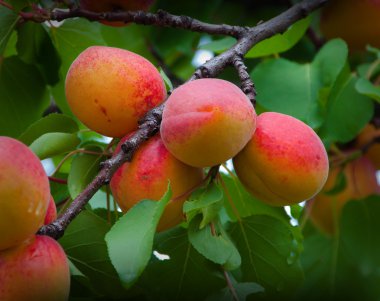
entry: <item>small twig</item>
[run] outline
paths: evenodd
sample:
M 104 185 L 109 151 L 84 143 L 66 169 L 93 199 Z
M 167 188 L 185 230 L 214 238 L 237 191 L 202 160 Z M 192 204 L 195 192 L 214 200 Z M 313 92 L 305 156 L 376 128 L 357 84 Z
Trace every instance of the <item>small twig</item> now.
M 229 289 L 232 295 L 234 301 L 239 301 L 239 298 L 233 285 L 227 271 L 225 269 L 222 265 L 220 266 L 227 284 L 227 286 Z M 208 225 L 210 225 L 210 229 L 212 236 L 217 236 L 217 235 L 214 223 L 212 222 Z
M 319 37 L 315 31 L 312 27 L 309 27 L 306 33 L 310 40 L 313 44 L 316 50 L 318 50 L 324 45 L 325 41 L 323 38 Z
M 236 55 L 233 59 L 232 61 L 233 65 L 237 71 L 239 77 L 241 81 L 241 88 L 242 90 L 247 96 L 252 103 L 255 108 L 256 105 L 256 92 L 254 84 L 250 77 L 249 73 L 247 72 L 247 68 L 244 62 L 242 57 L 238 55 Z
M 67 180 L 66 179 L 62 179 L 50 176 L 48 177 L 50 181 L 55 182 L 61 184 L 67 184 Z
M 232 295 L 234 301 L 239 301 L 239 298 L 233 285 L 229 276 L 228 272 L 223 268 L 223 274 L 226 281 L 228 287 Z
M 3 6 L 11 10 L 14 10 L 13 6 L 10 4 L 2 0 L 0 0 L 0 6 Z

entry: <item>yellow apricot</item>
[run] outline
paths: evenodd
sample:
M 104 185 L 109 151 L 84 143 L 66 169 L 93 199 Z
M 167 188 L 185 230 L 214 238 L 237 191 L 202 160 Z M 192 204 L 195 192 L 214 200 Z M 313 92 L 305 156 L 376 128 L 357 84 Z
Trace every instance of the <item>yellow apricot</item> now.
M 213 166 L 222 163 L 236 155 L 247 143 L 255 130 L 256 118 L 255 110 L 246 95 L 236 86 L 230 82 L 218 79 L 199 79 L 185 84 L 175 89 L 166 102 L 163 114 L 160 133 L 163 141 L 168 150 L 178 159 L 189 165 L 197 167 Z
M 68 103 L 74 115 L 87 126 L 91 129 L 106 136 L 115 137 L 121 137 L 137 129 L 139 119 L 143 117 L 148 111 L 159 104 L 164 100 L 166 93 L 164 82 L 155 67 L 146 59 L 136 54 L 123 49 L 101 46 L 91 46 L 81 53 L 72 64 L 67 74 L 65 91 Z
M 323 144 L 318 136 L 309 126 L 297 119 L 288 115 L 272 112 L 262 113 L 257 118 L 257 128 L 252 138 L 245 147 L 233 160 L 235 170 L 240 180 L 249 192 L 262 201 L 271 205 L 278 206 L 289 205 L 310 199 L 321 190 L 327 178 L 329 167 L 327 154 Z
M 174 158 L 165 147 L 159 135 L 156 135 L 146 142 L 136 151 L 131 162 L 123 164 L 116 172 L 110 182 L 110 186 L 114 197 L 121 209 L 125 212 L 132 207 L 142 199 L 159 200 L 166 192 L 169 180 L 173 194 L 173 198 L 167 205 L 159 223 L 157 230 L 162 231 L 175 226 L 183 220 L 182 206 L 187 197 L 186 193 L 202 182 L 203 177 L 203 173 L 202 169 L 189 166 Z M 117 153 L 120 148 L 120 144 L 116 151 Z M 127 135 L 121 142 L 128 138 Z
M 0 241 L 0 251 L 19 244 L 23 241 L 34 235 L 37 230 L 42 226 L 49 202 L 50 194 L 50 190 L 48 178 L 38 157 L 24 144 L 12 138 L 2 136 L 0 139 Z

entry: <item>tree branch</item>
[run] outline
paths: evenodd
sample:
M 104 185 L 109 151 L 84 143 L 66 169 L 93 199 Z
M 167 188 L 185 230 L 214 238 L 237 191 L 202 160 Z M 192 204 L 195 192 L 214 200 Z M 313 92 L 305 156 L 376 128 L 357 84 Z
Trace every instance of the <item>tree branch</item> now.
M 308 0 L 295 5 L 275 18 L 251 28 L 247 28 L 225 25 L 213 25 L 183 16 L 175 16 L 160 10 L 157 14 L 138 12 L 94 13 L 78 9 L 67 11 L 53 11 L 48 20 L 61 20 L 74 17 L 84 17 L 90 20 L 100 20 L 134 22 L 139 24 L 165 26 L 188 29 L 194 31 L 216 34 L 225 34 L 238 37 L 237 43 L 225 52 L 211 59 L 197 69 L 194 74 L 189 80 L 193 80 L 204 77 L 215 77 L 225 68 L 229 65 L 233 65 L 238 69 L 240 77 L 249 89 L 249 93 L 254 95 L 253 85 L 248 81 L 245 67 L 242 58 L 255 44 L 278 33 L 282 33 L 293 23 L 305 17 L 328 0 Z M 75 199 L 67 210 L 53 223 L 42 227 L 38 233 L 51 236 L 57 239 L 63 235 L 65 230 L 70 223 L 81 211 L 94 194 L 104 185 L 108 183 L 117 169 L 125 162 L 131 160 L 134 153 L 142 143 L 159 131 L 164 103 L 149 112 L 141 122 L 139 128 L 132 137 L 123 143 L 122 148 L 123 152 L 120 152 L 104 162 L 99 173 L 95 178 Z M 32 16 L 25 18 L 23 19 L 39 22 L 47 20 Z
M 233 58 L 233 64 L 236 70 L 241 81 L 241 88 L 244 93 L 245 93 L 252 103 L 254 107 L 256 106 L 256 102 L 255 98 L 256 96 L 256 92 L 254 84 L 251 79 L 249 73 L 247 72 L 247 68 L 242 57 L 241 57 L 237 55 Z

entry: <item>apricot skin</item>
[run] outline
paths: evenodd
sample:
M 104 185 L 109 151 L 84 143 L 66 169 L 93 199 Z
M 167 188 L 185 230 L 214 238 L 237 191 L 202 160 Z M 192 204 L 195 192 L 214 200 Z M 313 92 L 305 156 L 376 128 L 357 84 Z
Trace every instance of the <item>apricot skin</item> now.
M 327 39 L 337 38 L 341 38 L 345 40 L 352 51 L 364 51 L 367 44 L 376 47 L 380 47 L 380 41 L 379 37 L 380 33 L 380 28 L 377 24 L 380 17 L 380 0 L 330 0 L 322 10 L 321 16 L 320 27 L 322 32 Z
M 314 224 L 320 229 L 327 234 L 332 235 L 336 232 L 337 226 L 341 212 L 345 204 L 351 200 L 357 200 L 365 198 L 373 194 L 380 194 L 380 188 L 377 182 L 375 173 L 377 173 L 372 163 L 365 157 L 361 157 L 347 164 L 343 169 L 346 180 L 346 185 L 343 190 L 338 192 L 335 194 L 328 194 L 328 192 L 335 187 L 337 177 L 340 171 L 340 167 L 331 168 L 328 179 L 322 191 L 312 200 L 307 203 L 307 213 Z
M 147 11 L 154 1 L 152 0 L 95 0 L 97 1 L 91 0 L 81 0 L 80 3 L 81 8 L 91 11 L 96 12 L 101 12 L 124 11 L 133 11 L 140 10 Z M 117 21 L 111 22 L 113 21 L 101 21 L 102 24 L 118 27 L 125 26 L 127 23 Z
M 181 222 L 183 218 L 182 209 L 183 204 L 188 195 L 181 197 L 184 193 L 188 192 L 197 185 L 201 183 L 203 178 L 203 173 L 202 169 L 192 167 L 185 164 L 173 157 L 165 147 L 159 135 L 156 135 L 142 145 L 134 155 L 131 163 L 124 163 L 116 172 L 111 180 L 110 184 L 111 190 L 115 199 L 120 207 L 124 212 L 128 210 L 142 199 L 159 200 L 167 190 L 169 179 L 173 194 L 172 199 L 167 205 L 158 226 L 158 231 L 162 231 L 172 227 Z M 116 151 L 119 152 L 120 144 Z
M 357 137 L 356 145 L 358 148 L 362 148 L 370 142 L 375 138 L 380 137 L 380 129 L 375 128 L 375 126 L 371 124 L 368 124 Z M 364 155 L 372 162 L 377 170 L 379 170 L 380 168 L 380 143 L 374 143 L 369 147 L 367 151 Z
M 164 100 L 166 93 L 164 82 L 155 67 L 146 59 L 136 54 L 123 49 L 101 46 L 92 46 L 83 51 L 72 64 L 67 74 L 66 81 L 66 97 L 73 114 L 89 128 L 103 135 L 113 137 L 121 137 L 137 129 L 137 122 L 151 109 L 159 104 Z
M 16 247 L 9 249 L 0 252 L 0 300 L 5 301 L 49 301 L 53 300 L 58 301 L 64 301 L 68 300 L 70 285 L 70 275 L 68 261 L 64 252 L 60 245 L 52 238 L 45 236 L 35 236 Z
M 199 79 L 185 84 L 175 89 L 166 102 L 163 114 L 161 128 L 161 136 L 166 147 L 177 159 L 191 166 L 200 167 L 214 166 L 222 163 L 236 155 L 247 143 L 255 130 L 256 114 L 252 105 L 244 93 L 236 86 L 230 82 L 218 79 Z
M 49 201 L 50 195 L 50 190 L 48 178 L 39 159 L 27 146 L 15 139 L 4 136 L 0 138 L 0 244 L 0 251 L 19 244 L 26 239 L 32 236 L 42 226 Z
M 46 213 L 44 221 L 44 225 L 50 224 L 51 223 L 56 220 L 57 216 L 57 211 L 55 203 L 53 197 L 51 196 L 50 198 L 48 207 Z
M 309 199 L 319 192 L 326 181 L 329 168 L 327 153 L 320 139 L 312 129 L 302 122 L 288 115 L 272 112 L 267 112 L 258 116 L 256 132 L 246 146 L 233 160 L 234 167 L 238 177 L 249 192 L 262 201 L 274 206 L 281 206 L 293 204 Z

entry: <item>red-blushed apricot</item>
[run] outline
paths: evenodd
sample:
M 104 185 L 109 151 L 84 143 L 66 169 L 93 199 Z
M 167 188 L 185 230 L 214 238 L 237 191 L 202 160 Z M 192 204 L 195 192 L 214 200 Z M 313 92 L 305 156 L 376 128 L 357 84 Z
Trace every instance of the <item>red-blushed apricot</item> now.
M 47 236 L 34 236 L 18 246 L 0 252 L 0 300 L 5 301 L 23 301 L 27 300 L 32 301 L 64 301 L 68 300 L 70 285 L 70 275 L 68 261 L 64 252 L 60 245 L 53 239 Z
M 147 11 L 154 1 L 152 0 L 95 0 L 97 1 L 91 0 L 80 0 L 80 4 L 81 8 L 91 11 L 96 12 L 102 12 L 125 11 L 133 11 L 140 10 Z M 104 24 L 112 26 L 119 27 L 127 25 L 127 23 L 118 21 L 99 21 Z
M 366 45 L 370 45 L 376 47 L 380 47 L 380 41 L 379 37 L 380 33 L 380 28 L 377 24 L 380 18 L 380 0 L 333 0 L 328 2 L 322 10 L 320 24 L 320 28 L 325 37 L 329 39 L 336 38 L 341 38 L 345 40 L 351 50 L 358 51 L 365 50 Z
M 159 223 L 157 230 L 162 231 L 174 226 L 181 222 L 183 218 L 182 207 L 187 196 L 180 197 L 202 182 L 203 177 L 203 173 L 202 169 L 189 166 L 176 159 L 170 153 L 165 147 L 159 135 L 156 135 L 146 142 L 136 151 L 131 162 L 123 164 L 116 172 L 111 180 L 110 184 L 111 190 L 115 199 L 120 207 L 124 212 L 128 210 L 142 199 L 158 200 L 163 196 L 167 189 L 169 180 L 173 192 L 172 199 L 167 205 Z M 118 152 L 120 148 L 120 143 L 119 145 L 115 152 Z M 120 142 L 121 144 L 128 136 Z
M 50 224 L 51 223 L 56 220 L 57 216 L 57 211 L 55 203 L 53 197 L 51 196 L 50 198 L 48 207 L 46 213 L 44 221 L 44 225 Z
M 314 224 L 325 233 L 331 235 L 336 232 L 341 212 L 345 204 L 351 200 L 359 200 L 367 197 L 373 194 L 380 194 L 380 188 L 377 182 L 376 175 L 376 171 L 372 163 L 365 157 L 361 157 L 343 166 L 334 167 L 330 170 L 327 182 L 320 193 L 312 200 L 307 203 L 307 213 Z M 343 190 L 333 193 L 333 189 L 338 185 L 337 178 L 339 172 L 343 172 L 346 181 Z
M 168 150 L 178 159 L 191 166 L 200 167 L 214 166 L 222 163 L 236 155 L 248 142 L 255 130 L 256 118 L 255 110 L 246 95 L 236 86 L 228 81 L 217 79 L 198 79 L 184 84 L 173 91 L 166 103 L 163 113 L 160 133 L 163 141 Z
M 121 137 L 137 129 L 137 123 L 148 111 L 162 102 L 165 98 L 166 92 L 164 83 L 156 68 L 147 60 L 141 56 L 126 50 L 102 46 L 92 46 L 83 51 L 73 62 L 67 74 L 65 90 L 68 103 L 74 115 L 87 126 L 91 129 L 106 136 L 115 137 Z
M 19 244 L 26 239 L 32 236 L 43 224 L 45 214 L 48 206 L 50 195 L 50 190 L 48 178 L 38 157 L 24 144 L 12 138 L 2 136 L 0 139 L 0 238 L 0 251 Z
M 321 190 L 326 181 L 328 175 L 329 165 L 327 154 L 322 142 L 315 132 L 306 124 L 295 118 L 281 113 L 269 112 L 257 116 L 257 128 L 252 138 L 245 147 L 233 160 L 235 170 L 239 178 L 248 191 L 263 202 L 276 206 L 281 206 L 293 204 L 310 199 Z
M 357 138 L 356 145 L 357 148 L 361 148 L 365 146 L 369 143 L 374 139 L 379 137 L 380 139 L 380 129 L 375 128 L 375 126 L 371 124 L 367 124 Z M 380 143 L 375 143 L 370 146 L 365 154 L 365 158 L 366 156 L 374 165 L 377 170 L 379 170 L 380 168 Z

